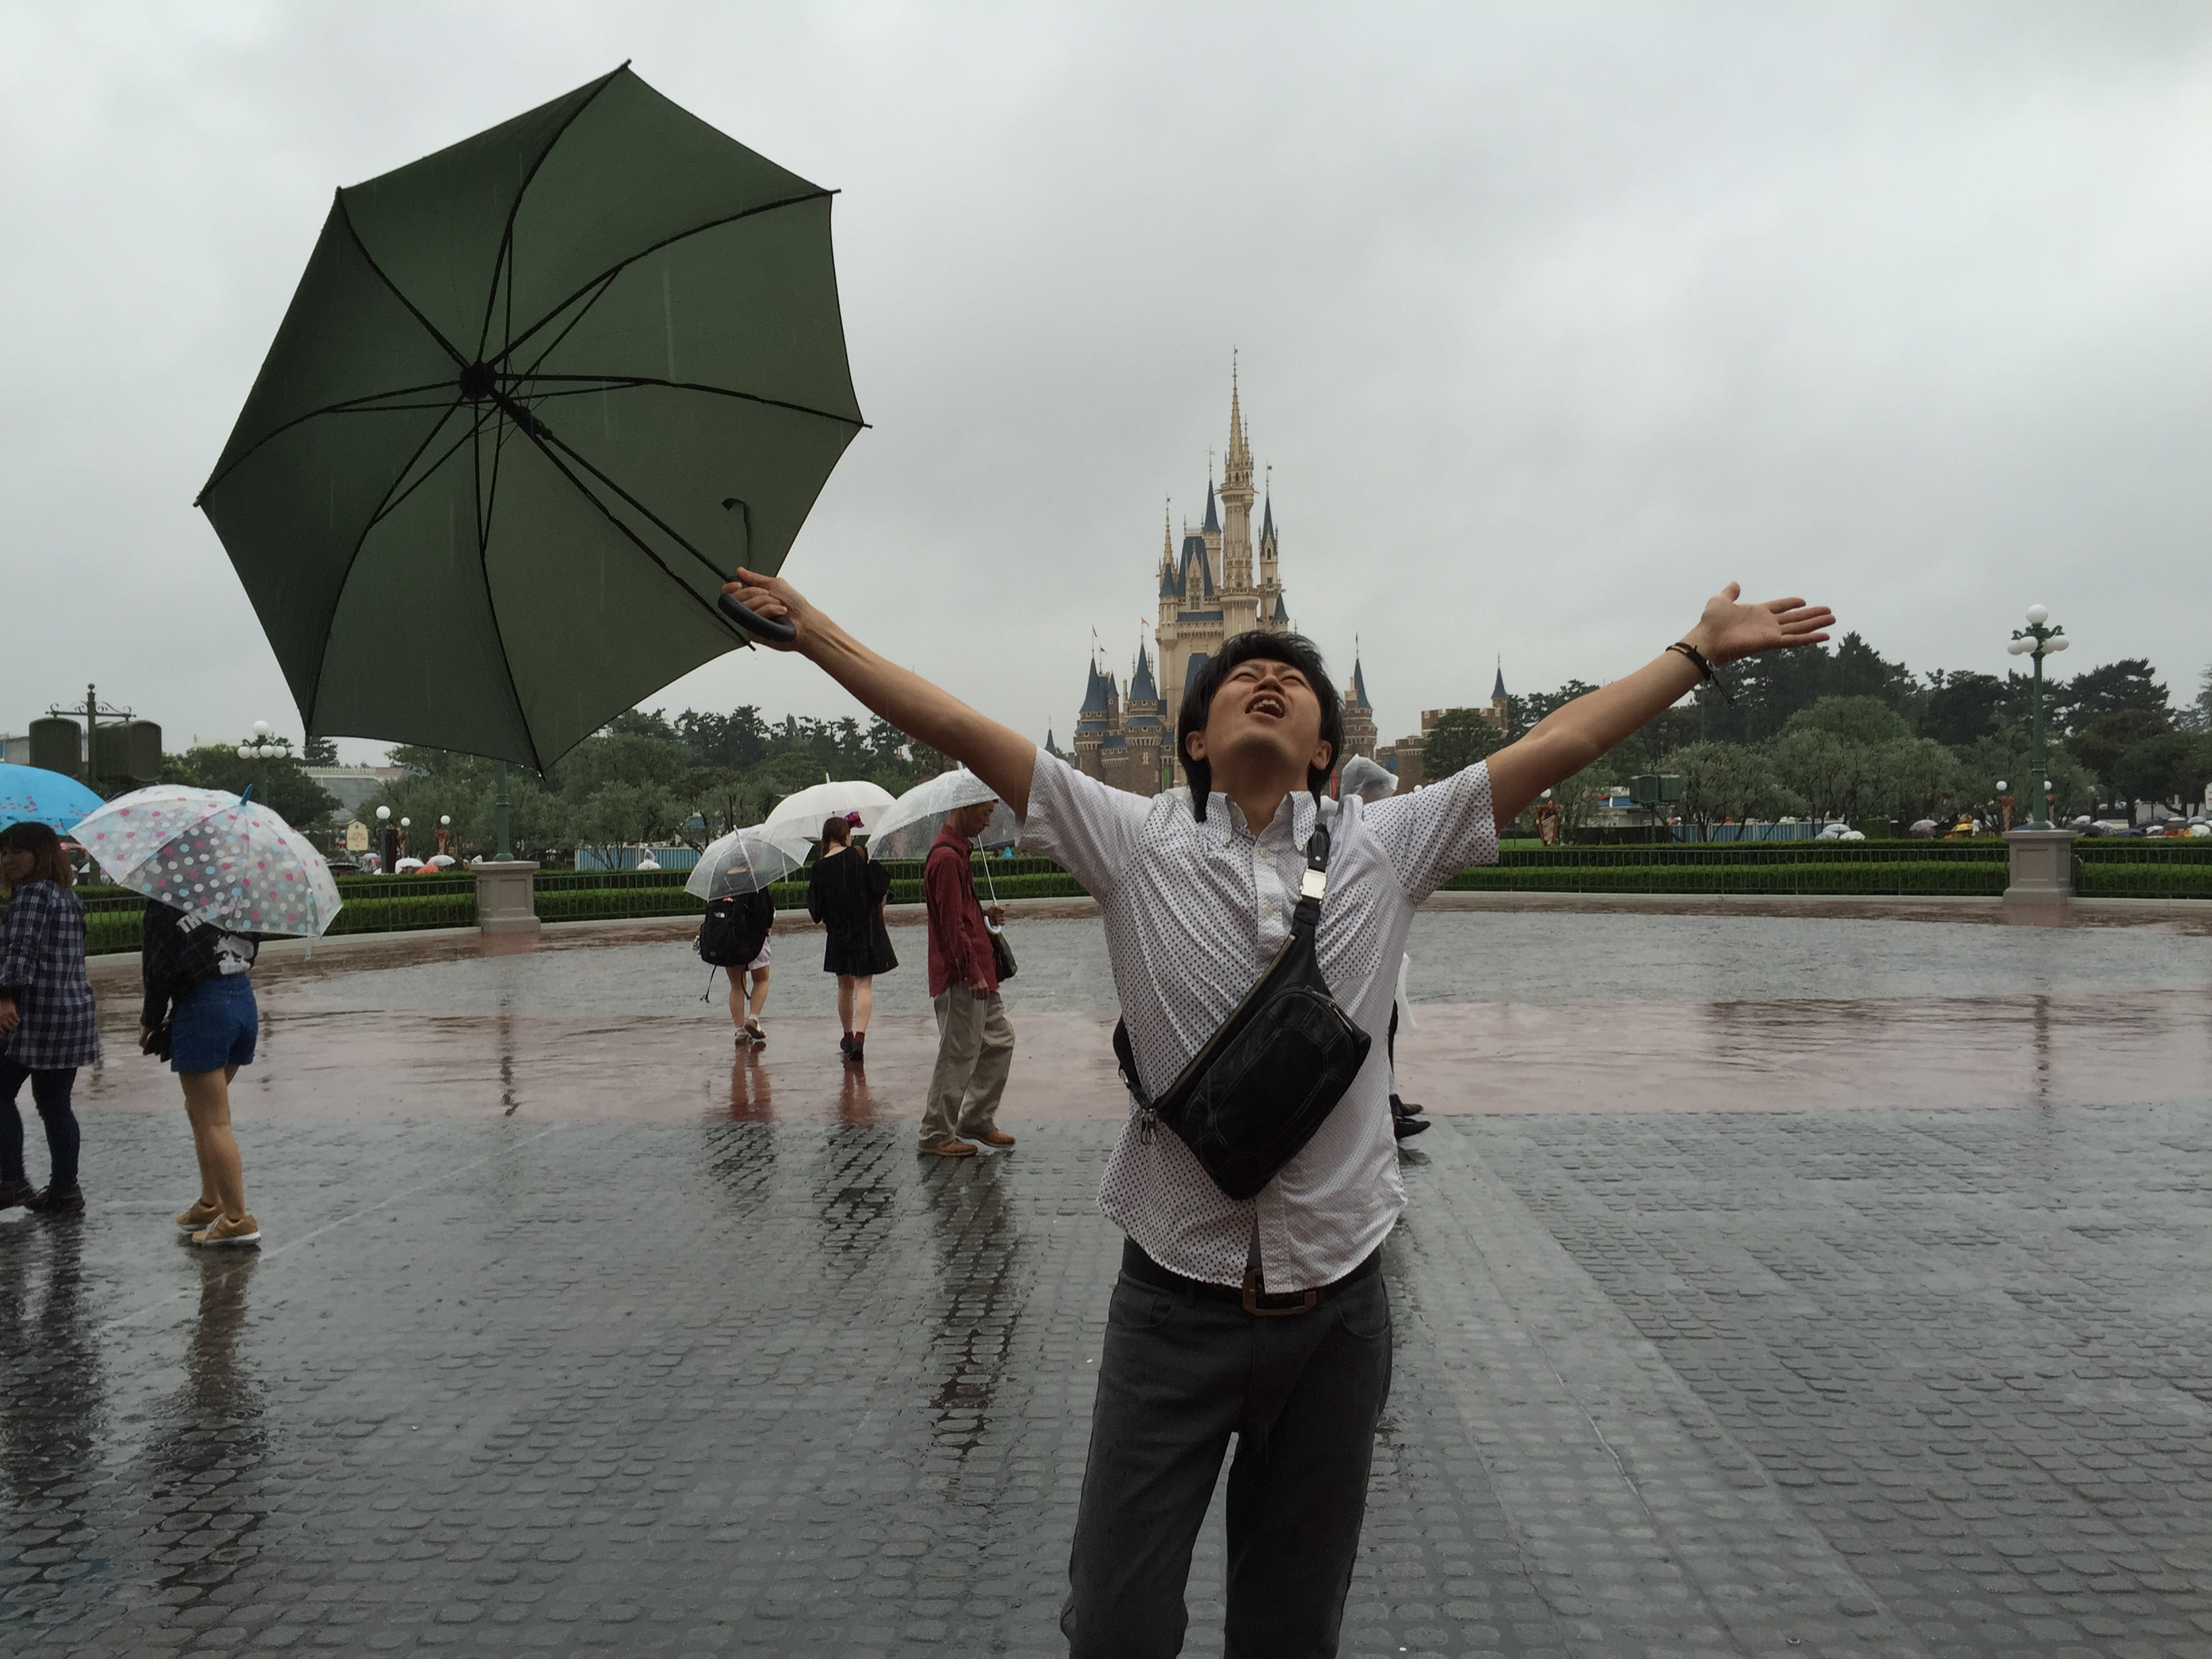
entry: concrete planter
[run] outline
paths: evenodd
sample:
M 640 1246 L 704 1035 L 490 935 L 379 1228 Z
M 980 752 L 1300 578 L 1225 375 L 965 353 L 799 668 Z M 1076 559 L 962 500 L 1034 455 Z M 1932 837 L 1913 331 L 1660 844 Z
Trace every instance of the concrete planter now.
M 474 866 L 477 879 L 477 915 L 479 930 L 487 935 L 537 933 L 541 925 L 534 909 L 533 879 L 539 867 L 536 862 L 518 860 L 503 862 L 486 861 Z
M 2005 834 L 2010 854 L 2010 881 L 2003 897 L 2008 907 L 2025 909 L 2053 908 L 2066 906 L 2073 897 L 2073 848 L 2076 836 L 2070 831 L 2056 829 L 2043 830 L 2016 829 Z

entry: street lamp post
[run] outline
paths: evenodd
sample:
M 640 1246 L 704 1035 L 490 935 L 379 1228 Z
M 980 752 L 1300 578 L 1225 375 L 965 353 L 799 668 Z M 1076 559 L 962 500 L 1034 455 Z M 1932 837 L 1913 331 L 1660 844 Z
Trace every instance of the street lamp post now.
M 260 764 L 257 787 L 264 805 L 268 804 L 268 760 L 288 751 L 289 744 L 273 735 L 270 725 L 265 720 L 254 722 L 252 738 L 237 745 L 236 752 L 242 760 L 258 761 Z
M 2062 629 L 2050 624 L 2048 610 L 2039 603 L 2027 610 L 2027 629 L 2015 630 L 2007 647 L 2010 654 L 2032 656 L 2030 772 L 2027 785 L 2030 820 L 2024 827 L 2006 832 L 2010 848 L 2010 882 L 2004 895 L 2008 907 L 2065 905 L 2073 891 L 2073 835 L 2053 826 L 2050 813 L 2052 789 L 2046 769 L 2045 659 L 2068 648 L 2070 643 Z
M 378 847 L 381 873 L 387 876 L 393 873 L 392 866 L 396 861 L 396 832 L 390 824 L 392 814 L 389 805 L 380 805 L 374 810 L 379 826 Z
M 2049 612 L 2039 603 L 2027 611 L 2027 629 L 2014 630 L 2008 649 L 2012 655 L 2029 655 L 2033 659 L 2031 700 L 2031 776 L 2044 781 L 2043 789 L 2031 791 L 2031 830 L 2048 830 L 2052 827 L 2045 807 L 2049 785 L 2045 778 L 2045 660 L 2046 656 L 2067 650 L 2070 642 L 2059 627 L 2048 625 Z

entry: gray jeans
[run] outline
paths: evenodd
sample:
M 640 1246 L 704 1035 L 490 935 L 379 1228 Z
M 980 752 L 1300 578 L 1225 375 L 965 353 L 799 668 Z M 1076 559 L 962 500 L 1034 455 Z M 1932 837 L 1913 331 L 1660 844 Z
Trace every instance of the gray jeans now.
M 1180 1653 L 1188 1619 L 1184 1597 L 1192 1550 L 1232 1432 L 1238 1441 L 1227 1491 L 1226 1659 L 1325 1659 L 1334 1655 L 1360 1534 L 1376 1425 L 1388 1394 L 1392 1364 L 1389 1297 L 1378 1271 L 1305 1313 L 1286 1317 L 1255 1317 L 1237 1305 L 1156 1287 L 1124 1272 L 1112 1293 L 1061 1626 L 1074 1659 L 1160 1659 Z
M 995 1115 L 1007 1081 L 1015 1042 L 1000 994 L 995 990 L 980 1000 L 968 986 L 956 983 L 933 1000 L 940 1036 L 939 1054 L 933 1073 L 920 1132 L 920 1144 L 927 1148 L 956 1134 L 978 1134 L 996 1129 Z

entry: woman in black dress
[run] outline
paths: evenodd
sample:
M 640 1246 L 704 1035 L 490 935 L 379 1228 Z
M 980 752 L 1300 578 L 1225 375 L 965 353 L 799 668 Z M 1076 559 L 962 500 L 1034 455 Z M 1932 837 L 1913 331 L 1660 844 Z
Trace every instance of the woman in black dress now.
M 824 971 L 837 975 L 837 1006 L 844 1030 L 840 1049 L 848 1061 L 862 1063 L 866 1029 L 872 1012 L 872 976 L 897 968 L 882 911 L 890 885 L 889 875 L 851 842 L 852 820 L 833 816 L 823 823 L 821 854 L 810 872 L 809 912 L 826 927 Z

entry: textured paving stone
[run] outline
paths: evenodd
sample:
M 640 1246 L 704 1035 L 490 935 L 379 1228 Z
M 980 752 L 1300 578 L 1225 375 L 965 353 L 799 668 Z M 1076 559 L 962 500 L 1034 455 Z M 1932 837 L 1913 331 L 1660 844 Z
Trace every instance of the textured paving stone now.
M 94 1209 L 81 1225 L 0 1222 L 0 1648 L 10 1653 L 1051 1654 L 1115 1241 L 1091 1200 L 1109 1127 L 1074 1121 L 1030 1128 L 1012 1157 L 921 1164 L 902 1125 L 258 1124 L 246 1132 L 265 1252 L 210 1257 L 169 1237 L 189 1161 L 180 1122 L 118 1112 L 89 1119 Z M 1449 1655 L 2212 1655 L 2212 1355 L 2205 1312 L 2212 1111 L 2150 1109 L 1450 1118 L 1422 1139 L 1389 1262 L 1399 1345 L 1345 1651 Z M 1203 1534 L 1191 1586 L 1194 1653 L 1218 1653 L 1222 1572 L 1218 1522 Z

